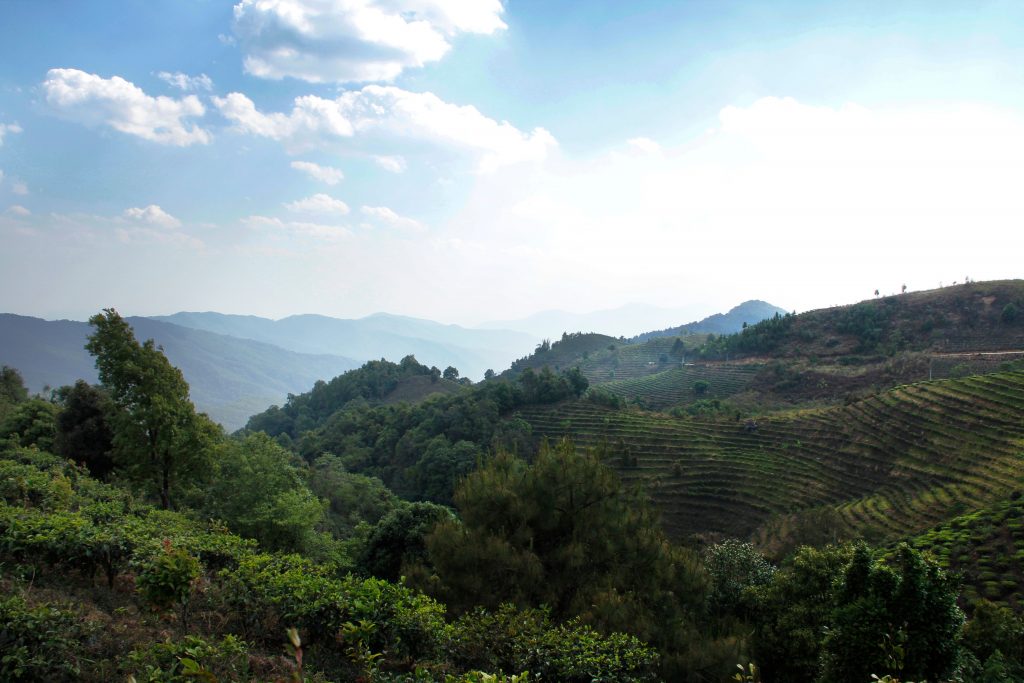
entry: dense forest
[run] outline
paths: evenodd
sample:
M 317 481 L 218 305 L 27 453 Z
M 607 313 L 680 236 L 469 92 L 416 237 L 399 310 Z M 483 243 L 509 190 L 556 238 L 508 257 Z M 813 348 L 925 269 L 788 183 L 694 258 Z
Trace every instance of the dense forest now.
M 101 382 L 60 387 L 47 396 L 30 396 L 16 369 L 3 367 L 0 382 L 0 680 L 597 681 L 1015 681 L 1024 677 L 1024 624 L 1014 592 L 965 593 L 957 548 L 996 525 L 1015 534 L 1015 497 L 920 536 L 830 534 L 836 518 L 821 512 L 801 518 L 800 532 L 782 547 L 747 536 L 670 534 L 657 495 L 662 484 L 632 476 L 645 465 L 628 436 L 592 438 L 578 417 L 550 424 L 541 419 L 572 407 L 607 431 L 621 420 L 648 420 L 615 383 L 592 387 L 583 364 L 555 367 L 538 360 L 560 350 L 551 344 L 512 371 L 470 386 L 453 367 L 440 372 L 407 357 L 396 363 L 375 360 L 251 418 L 246 428 L 229 435 L 191 404 L 188 384 L 152 341 L 140 343 L 125 320 L 109 309 L 93 317 L 88 345 Z M 772 433 L 767 417 L 715 397 L 718 374 L 691 383 L 678 415 L 658 417 L 714 435 L 727 424 L 749 440 Z M 804 319 L 782 315 L 740 334 L 691 345 L 705 355 L 784 351 Z M 566 358 L 618 351 L 606 337 L 565 336 Z M 878 321 L 853 311 L 848 334 L 860 337 Z M 665 430 L 649 420 L 644 430 Z

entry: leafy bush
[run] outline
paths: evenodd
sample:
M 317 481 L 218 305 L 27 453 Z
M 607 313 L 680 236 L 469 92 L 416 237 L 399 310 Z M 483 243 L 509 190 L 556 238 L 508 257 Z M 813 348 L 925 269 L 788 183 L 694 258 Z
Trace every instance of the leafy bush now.
M 30 606 L 20 595 L 0 596 L 0 681 L 48 681 L 73 680 L 80 670 L 81 641 L 87 634 L 88 629 L 81 624 L 78 616 L 69 611 L 50 605 Z
M 162 552 L 141 565 L 138 572 L 136 582 L 139 591 L 146 601 L 158 609 L 167 610 L 177 606 L 185 608 L 189 603 L 195 583 L 201 575 L 202 569 L 199 560 L 181 548 L 174 548 L 170 540 L 164 539 Z
M 187 635 L 179 641 L 168 640 L 132 651 L 126 658 L 124 666 L 139 683 L 185 683 L 193 681 L 239 680 L 249 674 L 248 647 L 245 642 L 229 634 L 218 642 L 209 642 L 197 636 Z
M 531 609 L 520 611 L 510 604 L 503 604 L 494 613 L 478 609 L 461 617 L 451 626 L 448 650 L 453 663 L 460 668 L 479 669 L 497 672 L 528 671 L 540 679 L 570 683 L 655 681 L 658 658 L 656 652 L 634 637 L 619 633 L 603 636 L 577 620 L 555 625 L 546 611 Z

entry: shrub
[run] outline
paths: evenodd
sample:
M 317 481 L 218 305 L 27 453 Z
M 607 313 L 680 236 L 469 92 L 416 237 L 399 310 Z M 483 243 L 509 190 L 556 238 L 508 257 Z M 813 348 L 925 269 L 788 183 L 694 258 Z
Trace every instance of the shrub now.
M 136 582 L 140 593 L 146 601 L 159 610 L 168 610 L 179 605 L 184 612 L 190 600 L 194 586 L 201 575 L 202 569 L 199 560 L 181 548 L 174 548 L 169 540 L 165 538 L 162 552 L 143 564 L 138 573 Z
M 0 681 L 40 681 L 71 680 L 80 672 L 79 657 L 80 642 L 87 634 L 87 629 L 80 624 L 77 615 L 63 609 L 50 605 L 29 606 L 21 596 L 13 595 L 0 598 Z

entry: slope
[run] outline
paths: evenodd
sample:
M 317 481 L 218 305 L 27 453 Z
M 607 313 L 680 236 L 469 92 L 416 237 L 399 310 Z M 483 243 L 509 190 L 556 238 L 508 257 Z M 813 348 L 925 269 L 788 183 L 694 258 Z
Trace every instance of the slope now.
M 565 402 L 554 408 L 534 407 L 519 411 L 539 438 L 571 437 L 583 445 L 608 448 L 624 477 L 648 486 L 662 511 L 668 528 L 678 537 L 706 533 L 748 537 L 772 525 L 774 533 L 784 535 L 825 508 L 833 509 L 843 533 L 881 540 L 903 537 L 945 520 L 955 505 L 971 510 L 1003 497 L 1020 485 L 1024 474 L 1024 372 L 1010 372 L 901 386 L 847 406 L 787 413 L 753 421 L 685 419 L 634 410 L 612 410 L 584 401 Z
M 127 318 L 140 341 L 151 338 L 163 347 L 170 362 L 180 368 L 191 387 L 191 397 L 196 406 L 229 429 L 241 427 L 250 415 L 274 403 L 282 403 L 288 394 L 303 390 L 321 378 L 332 377 L 356 366 L 356 362 L 340 356 L 300 354 L 263 343 L 188 328 L 143 318 Z M 74 321 L 52 321 L 0 313 L 0 363 L 17 368 L 32 391 L 69 384 L 80 378 L 96 383 L 97 377 L 92 357 L 85 351 L 84 345 L 91 329 L 87 323 Z

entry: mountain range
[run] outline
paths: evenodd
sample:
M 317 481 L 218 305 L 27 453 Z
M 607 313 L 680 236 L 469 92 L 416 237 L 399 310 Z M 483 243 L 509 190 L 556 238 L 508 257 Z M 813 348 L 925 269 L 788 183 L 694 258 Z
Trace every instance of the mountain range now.
M 241 428 L 250 416 L 307 389 L 319 380 L 328 380 L 369 360 L 384 358 L 395 362 L 408 355 L 429 366 L 457 368 L 462 376 L 478 381 L 488 368 L 501 372 L 515 360 L 530 353 L 541 339 L 540 330 L 582 330 L 602 324 L 612 324 L 614 333 L 644 328 L 624 328 L 633 315 L 636 320 L 661 309 L 640 306 L 585 314 L 545 312 L 517 324 L 520 329 L 471 328 L 382 313 L 359 319 L 341 319 L 318 315 L 296 315 L 277 320 L 259 317 L 208 312 L 182 312 L 164 316 L 127 318 L 139 340 L 153 339 L 162 346 L 170 362 L 182 370 L 198 408 L 229 429 Z M 0 314 L 0 363 L 18 369 L 33 393 L 79 380 L 98 381 L 92 357 L 83 348 L 91 329 L 87 322 L 64 320 L 51 321 L 14 314 Z M 753 322 L 783 309 L 770 306 L 748 310 L 748 302 L 722 316 L 712 316 L 716 332 L 740 330 L 743 322 Z

